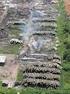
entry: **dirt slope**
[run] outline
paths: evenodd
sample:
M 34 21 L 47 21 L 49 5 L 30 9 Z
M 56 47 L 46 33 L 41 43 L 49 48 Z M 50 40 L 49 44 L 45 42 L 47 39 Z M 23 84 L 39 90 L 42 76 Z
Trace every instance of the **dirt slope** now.
M 68 15 L 70 15 L 70 0 L 64 0 L 65 5 L 65 9 L 66 9 Z

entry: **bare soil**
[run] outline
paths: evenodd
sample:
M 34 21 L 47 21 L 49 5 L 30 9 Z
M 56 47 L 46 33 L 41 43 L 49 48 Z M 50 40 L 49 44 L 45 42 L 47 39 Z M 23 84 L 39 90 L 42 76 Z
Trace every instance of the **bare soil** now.
M 65 5 L 65 9 L 66 9 L 68 15 L 70 15 L 70 0 L 64 0 Z
M 15 55 L 11 54 L 7 55 L 6 53 L 7 58 L 6 62 L 4 66 L 0 66 L 0 79 L 2 80 L 6 80 L 15 81 L 16 79 L 19 66 L 19 64 L 15 59 Z

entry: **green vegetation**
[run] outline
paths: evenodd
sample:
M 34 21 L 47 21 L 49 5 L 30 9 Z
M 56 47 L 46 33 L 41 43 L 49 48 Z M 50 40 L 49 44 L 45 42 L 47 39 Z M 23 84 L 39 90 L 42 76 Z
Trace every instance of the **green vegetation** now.
M 20 92 L 20 94 L 70 94 L 70 90 L 49 90 L 36 88 L 32 88 L 28 87 L 30 88 L 19 89 L 21 90 L 12 89 L 2 88 L 0 88 L 0 94 L 17 94 L 17 92 Z
M 21 47 L 23 46 L 19 44 L 10 44 L 9 42 L 9 44 L 3 47 L 4 46 L 0 47 L 0 54 L 18 54 L 20 46 Z M 18 27 L 16 26 L 18 25 L 11 25 L 13 26 L 9 27 L 10 32 L 9 33 L 10 37 L 11 37 L 14 38 L 12 37 L 18 38 L 20 33 L 20 31 Z M 5 45 L 5 44 L 4 43 L 4 45 Z
M 51 89 L 52 90 L 47 89 L 49 90 L 38 88 L 31 88 L 29 87 L 18 90 L 14 89 L 9 89 L 1 87 L 1 83 L 0 86 L 0 94 L 17 94 L 17 90 L 18 92 L 19 90 L 20 94 L 70 94 L 70 22 L 67 17 L 66 13 L 64 9 L 64 5 L 63 0 L 60 0 L 59 3 L 59 9 L 60 15 L 57 20 L 57 26 L 58 24 L 57 31 L 60 42 L 60 47 L 58 49 L 59 54 L 61 55 L 63 64 L 62 63 L 63 68 L 61 76 L 62 77 L 61 81 L 62 83 L 62 87 L 61 85 L 60 89 L 53 90 Z M 18 45 L 14 46 L 11 45 L 11 47 L 9 51 L 14 52 L 12 53 L 17 53 L 17 49 L 19 49 L 19 46 Z M 20 70 L 17 76 L 17 80 L 19 80 L 19 82 L 22 78 L 21 74 L 22 76 L 22 70 L 20 73 Z M 5 50 L 6 52 L 6 47 Z
M 23 79 L 23 71 L 20 69 L 18 70 L 17 81 L 22 81 Z
M 13 26 L 9 27 L 10 31 L 9 34 L 12 36 L 16 36 L 14 37 L 18 38 L 20 31 L 17 25 L 11 25 Z
M 9 45 L 5 47 L 1 47 L 0 50 L 0 54 L 18 54 L 19 52 L 19 48 L 22 46 L 19 44 L 12 44 L 14 45 L 9 44 Z
M 36 88 L 24 88 L 23 91 L 22 89 L 20 94 L 24 94 L 22 93 L 27 94 L 70 94 L 70 93 L 69 89 L 68 91 L 63 90 L 65 91 L 61 90 L 49 90 Z
M 61 74 L 62 78 L 61 80 L 62 82 L 62 89 L 64 89 L 68 90 L 69 89 L 70 91 L 70 22 L 68 18 L 67 17 L 66 13 L 64 9 L 64 4 L 63 0 L 60 0 L 59 3 L 59 8 L 60 16 L 58 18 L 57 23 L 58 27 L 57 30 L 58 36 L 60 40 L 60 45 L 61 45 L 58 49 L 59 54 L 61 55 L 63 64 L 62 63 L 63 68 L 62 75 Z

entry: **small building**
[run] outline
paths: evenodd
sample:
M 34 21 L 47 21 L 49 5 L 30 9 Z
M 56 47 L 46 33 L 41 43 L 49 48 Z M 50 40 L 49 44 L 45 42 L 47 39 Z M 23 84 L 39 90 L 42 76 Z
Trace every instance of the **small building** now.
M 24 41 L 14 38 L 10 40 L 10 43 L 13 44 L 22 44 L 23 42 Z
M 2 86 L 5 87 L 10 88 L 14 87 L 14 85 L 15 81 L 7 80 L 3 80 L 2 82 Z
M 6 62 L 6 56 L 0 55 L 0 66 L 3 66 Z
M 53 0 L 51 1 L 53 4 L 57 4 L 58 2 L 58 0 Z

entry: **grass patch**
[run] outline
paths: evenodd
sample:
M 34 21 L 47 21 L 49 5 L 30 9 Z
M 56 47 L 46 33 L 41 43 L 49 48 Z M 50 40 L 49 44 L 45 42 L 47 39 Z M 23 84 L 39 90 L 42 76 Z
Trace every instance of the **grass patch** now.
M 22 81 L 23 79 L 23 72 L 20 68 L 18 71 L 17 77 L 17 81 Z
M 0 48 L 0 54 L 18 54 L 19 52 L 19 48 L 22 46 L 20 44 L 17 44 L 13 45 L 9 45 L 3 48 Z
M 58 47 L 58 52 L 61 56 L 62 57 L 62 61 L 63 65 L 62 63 L 63 69 L 61 75 L 61 81 L 62 85 L 61 89 L 66 90 L 64 89 L 69 90 L 70 90 L 70 67 L 69 58 L 70 54 L 69 56 L 70 50 L 69 51 L 70 47 L 69 49 L 70 35 L 70 22 L 67 17 L 64 7 L 64 1 L 63 0 L 59 0 L 59 9 L 58 9 L 60 13 L 60 15 L 57 19 L 57 34 L 59 38 L 60 42 L 60 47 Z M 60 94 L 59 92 L 58 94 Z M 63 94 L 65 94 L 64 92 Z
M 65 89 L 69 89 L 70 91 L 70 71 L 63 71 L 63 88 Z
M 27 88 L 21 89 L 19 90 L 13 89 L 1 88 L 0 90 L 0 94 L 17 94 L 18 90 L 20 93 L 21 94 L 70 94 L 70 90 L 58 90 L 60 89 L 56 90 L 49 90 L 38 88 L 33 88 L 29 87 Z
M 68 71 L 70 71 L 70 63 L 68 62 L 69 63 L 65 62 L 67 63 L 63 63 L 63 70 Z
M 9 34 L 12 36 L 13 35 L 16 37 L 18 37 L 21 32 L 17 25 L 13 25 L 9 28 L 10 30 Z
M 70 90 L 49 90 L 36 88 L 26 88 L 22 89 L 20 94 L 24 94 L 22 93 L 27 94 L 70 94 Z

